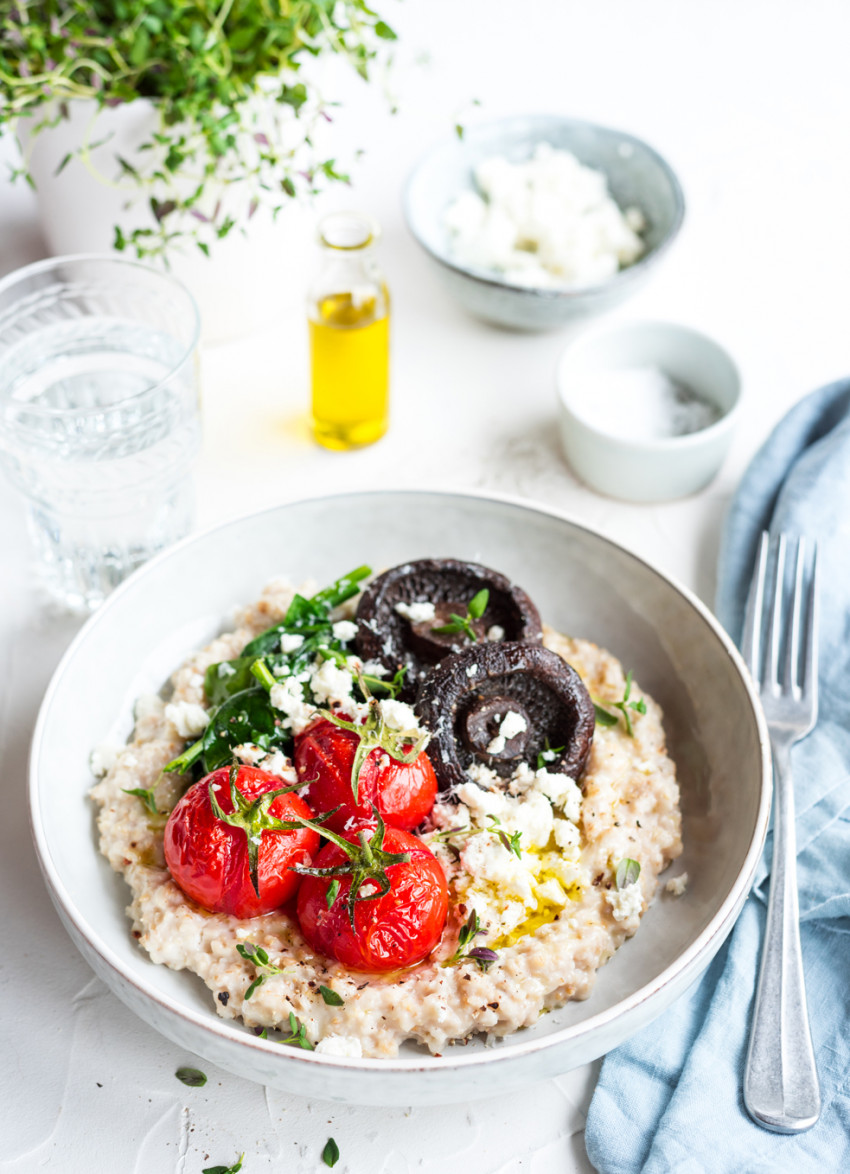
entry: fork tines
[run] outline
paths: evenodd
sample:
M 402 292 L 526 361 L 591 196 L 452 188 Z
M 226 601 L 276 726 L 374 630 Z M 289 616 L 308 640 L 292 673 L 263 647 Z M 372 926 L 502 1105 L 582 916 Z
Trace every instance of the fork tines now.
M 788 557 L 789 538 L 782 533 L 772 538 L 766 531 L 761 536 L 757 560 L 748 597 L 741 647 L 752 676 L 762 691 L 769 690 L 776 694 L 783 692 L 799 696 L 815 686 L 817 669 L 817 544 L 812 542 L 811 568 L 807 576 L 807 543 L 802 535 L 795 540 L 796 551 L 789 576 Z

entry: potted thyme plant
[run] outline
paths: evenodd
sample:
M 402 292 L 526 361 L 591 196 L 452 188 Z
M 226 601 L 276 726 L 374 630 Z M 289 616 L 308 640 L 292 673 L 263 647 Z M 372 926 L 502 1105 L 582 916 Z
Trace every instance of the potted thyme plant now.
M 13 0 L 0 11 L 0 129 L 17 132 L 23 157 L 17 174 L 35 187 L 46 241 L 53 253 L 117 250 L 177 267 L 187 254 L 225 257 L 234 253 L 233 238 L 258 236 L 258 225 L 286 219 L 281 213 L 326 184 L 348 180 L 332 159 L 315 147 L 317 127 L 332 120 L 332 104 L 320 88 L 320 66 L 330 57 L 344 58 L 366 81 L 383 47 L 396 38 L 392 29 L 362 0 Z

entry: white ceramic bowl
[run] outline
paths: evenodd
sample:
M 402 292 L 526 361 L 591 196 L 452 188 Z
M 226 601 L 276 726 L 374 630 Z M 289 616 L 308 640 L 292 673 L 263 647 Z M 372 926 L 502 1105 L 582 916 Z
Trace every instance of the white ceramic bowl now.
M 739 411 L 741 387 L 738 371 L 728 352 L 707 335 L 685 326 L 664 322 L 628 322 L 601 326 L 567 345 L 558 364 L 556 378 L 560 430 L 565 456 L 578 476 L 590 487 L 609 496 L 635 502 L 653 502 L 683 497 L 701 490 L 716 476 L 727 453 Z M 620 437 L 587 415 L 586 398 L 589 374 L 596 378 L 600 371 L 654 367 L 686 385 L 719 410 L 719 418 L 712 425 L 686 435 L 650 440 Z
M 143 1019 L 184 1048 L 247 1078 L 318 1099 L 395 1105 L 437 1103 L 493 1095 L 565 1071 L 604 1053 L 653 1019 L 702 972 L 730 930 L 749 890 L 765 833 L 769 807 L 767 734 L 741 659 L 717 623 L 694 597 L 635 556 L 569 519 L 514 501 L 431 491 L 379 491 L 303 501 L 238 519 L 176 545 L 132 576 L 88 622 L 64 656 L 44 697 L 32 744 L 30 784 L 31 817 L 36 848 L 52 899 L 73 941 L 106 984 Z M 588 636 L 612 649 L 665 708 L 670 750 L 679 767 L 683 797 L 685 866 L 691 879 L 684 898 L 662 897 L 646 915 L 639 932 L 602 970 L 590 1000 L 570 1004 L 492 1048 L 477 1040 L 437 1058 L 410 1047 L 396 1060 L 348 1059 L 311 1053 L 257 1038 L 243 1026 L 217 1017 L 209 990 L 195 976 L 153 964 L 133 940 L 125 913 L 129 891 L 96 850 L 87 760 L 94 744 L 129 736 L 135 696 L 161 687 L 183 655 L 206 642 L 225 624 L 234 604 L 255 599 L 263 583 L 279 573 L 325 581 L 366 560 L 378 568 L 425 555 L 473 558 L 507 573 L 530 592 L 545 618 L 561 630 Z
M 520 115 L 466 128 L 463 138 L 448 137 L 423 156 L 409 178 L 404 191 L 404 210 L 409 230 L 432 261 L 447 291 L 470 313 L 495 324 L 523 330 L 538 331 L 558 328 L 603 312 L 623 302 L 641 287 L 676 237 L 684 219 L 684 198 L 678 179 L 667 162 L 647 143 L 622 131 L 556 115 Z M 580 162 L 606 175 L 609 190 L 621 208 L 637 206 L 647 221 L 645 255 L 601 284 L 571 289 L 540 289 L 510 284 L 491 271 L 458 265 L 452 257 L 444 221 L 446 211 L 461 192 L 474 187 L 474 169 L 486 158 L 502 155 L 514 163 L 527 160 L 542 141 L 576 156 Z

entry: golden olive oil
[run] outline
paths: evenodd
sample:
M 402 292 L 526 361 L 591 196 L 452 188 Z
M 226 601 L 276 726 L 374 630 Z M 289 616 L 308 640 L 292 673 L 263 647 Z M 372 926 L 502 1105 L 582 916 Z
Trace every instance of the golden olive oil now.
M 342 450 L 370 444 L 382 437 L 388 426 L 389 388 L 389 307 L 386 287 L 381 287 L 380 296 L 369 296 L 357 299 L 350 293 L 329 294 L 316 302 L 309 319 L 311 363 L 313 429 L 317 442 L 328 448 Z

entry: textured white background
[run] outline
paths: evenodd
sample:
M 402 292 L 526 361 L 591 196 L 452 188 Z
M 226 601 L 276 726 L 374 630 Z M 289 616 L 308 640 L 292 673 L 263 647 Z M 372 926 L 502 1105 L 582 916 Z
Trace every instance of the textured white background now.
M 593 0 L 431 0 L 379 6 L 402 35 L 392 84 L 400 112 L 392 117 L 379 89 L 345 83 L 345 106 L 335 128 L 339 156 L 363 146 L 354 192 L 333 197 L 371 210 L 384 224 L 383 260 L 394 297 L 393 427 L 376 447 L 345 456 L 317 451 L 306 434 L 307 361 L 303 317 L 297 312 L 247 340 L 208 350 L 204 357 L 205 448 L 199 472 L 199 525 L 308 493 L 378 485 L 475 486 L 515 492 L 567 510 L 676 574 L 710 601 L 723 510 L 748 458 L 783 411 L 803 393 L 849 371 L 850 150 L 850 8 L 841 0 Z M 38 1170 L 192 1174 L 246 1152 L 245 1173 L 319 1171 L 321 1149 L 330 1134 L 341 1146 L 340 1172 L 538 1174 L 588 1170 L 581 1136 L 596 1065 L 510 1097 L 436 1109 L 383 1110 L 334 1107 L 283 1096 L 211 1069 L 205 1090 L 184 1090 L 172 1072 L 192 1059 L 140 1023 L 97 982 L 68 941 L 47 899 L 29 843 L 24 796 L 26 754 L 35 713 L 50 673 L 77 625 L 45 610 L 31 582 L 22 508 L 4 483 L 0 487 L 0 652 L 0 905 L 2 920 L 0 959 L 0 1171 L 23 1174 Z M 650 140 L 681 175 L 688 201 L 687 226 L 656 280 L 620 314 L 674 318 L 707 329 L 728 345 L 741 365 L 747 400 L 734 450 L 719 480 L 700 496 L 664 506 L 631 507 L 596 497 L 576 483 L 560 457 L 553 428 L 553 367 L 564 337 L 499 333 L 466 318 L 449 302 L 402 224 L 399 184 L 423 147 L 447 133 L 472 99 L 481 100 L 480 118 L 519 112 L 560 112 L 622 127 Z M 0 189 L 0 272 L 43 255 L 31 195 L 4 182 Z M 0 143 L 0 164 L 13 153 Z

